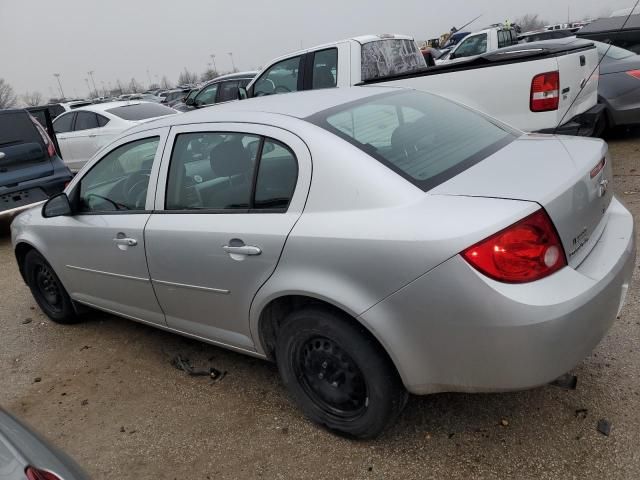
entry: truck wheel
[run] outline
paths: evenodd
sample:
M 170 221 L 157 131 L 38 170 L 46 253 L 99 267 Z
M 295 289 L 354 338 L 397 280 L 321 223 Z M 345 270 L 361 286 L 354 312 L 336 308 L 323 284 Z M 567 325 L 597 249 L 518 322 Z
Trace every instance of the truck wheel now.
M 34 298 L 42 310 L 52 321 L 62 324 L 68 324 L 75 323 L 79 320 L 77 316 L 70 298 L 53 269 L 43 256 L 35 250 L 31 250 L 26 254 L 24 262 L 24 270 L 26 279 Z
M 408 395 L 394 366 L 369 333 L 362 327 L 328 309 L 313 307 L 293 312 L 285 320 L 278 334 L 276 349 L 276 358 L 280 374 L 294 401 L 311 420 L 337 432 L 358 438 L 371 438 L 380 434 L 386 426 L 396 419 L 406 404 Z

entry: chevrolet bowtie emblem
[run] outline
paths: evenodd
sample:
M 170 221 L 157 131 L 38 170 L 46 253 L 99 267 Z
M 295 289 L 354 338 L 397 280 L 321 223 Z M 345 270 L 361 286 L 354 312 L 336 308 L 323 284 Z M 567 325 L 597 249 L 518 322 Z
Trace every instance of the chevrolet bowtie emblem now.
M 599 186 L 598 195 L 599 197 L 603 197 L 606 193 L 608 188 L 608 183 L 610 182 L 606 179 L 604 179 L 600 182 Z

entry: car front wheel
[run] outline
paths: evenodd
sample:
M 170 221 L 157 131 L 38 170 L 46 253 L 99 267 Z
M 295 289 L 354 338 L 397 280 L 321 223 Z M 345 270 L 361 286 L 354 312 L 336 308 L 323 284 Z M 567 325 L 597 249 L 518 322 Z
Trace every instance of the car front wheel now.
M 26 254 L 24 262 L 24 271 L 27 282 L 36 301 L 45 314 L 54 322 L 64 324 L 68 324 L 77 322 L 78 318 L 70 298 L 50 264 L 46 261 L 42 255 L 35 250 L 31 250 Z
M 386 426 L 397 418 L 407 401 L 407 393 L 393 364 L 366 330 L 340 314 L 324 308 L 307 308 L 293 313 L 287 317 L 278 333 L 276 356 L 280 374 L 294 401 L 310 419 L 337 432 L 358 438 L 371 438 L 380 434 Z

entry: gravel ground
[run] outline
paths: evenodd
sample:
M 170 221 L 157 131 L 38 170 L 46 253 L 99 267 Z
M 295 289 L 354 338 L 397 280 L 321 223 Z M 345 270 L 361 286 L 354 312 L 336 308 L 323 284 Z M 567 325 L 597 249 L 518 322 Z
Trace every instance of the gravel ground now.
M 621 317 L 595 352 L 572 371 L 578 376 L 578 390 L 568 391 L 550 386 L 529 391 L 504 394 L 443 394 L 412 398 L 398 423 L 376 441 L 359 442 L 337 437 L 307 422 L 288 400 L 273 365 L 104 314 L 91 314 L 86 323 L 74 326 L 58 326 L 45 320 L 17 272 L 6 226 L 0 232 L 0 291 L 4 292 L 0 316 L 0 404 L 20 416 L 73 456 L 96 479 L 124 479 L 351 478 L 355 479 L 498 478 L 638 478 L 640 474 L 640 328 L 638 287 L 631 290 Z M 610 140 L 617 193 L 640 219 L 640 133 L 619 134 Z M 170 366 L 170 359 L 180 353 L 199 366 L 214 366 L 229 373 L 215 384 L 205 377 L 190 377 Z M 598 420 L 603 418 L 613 423 L 608 438 L 596 430 Z

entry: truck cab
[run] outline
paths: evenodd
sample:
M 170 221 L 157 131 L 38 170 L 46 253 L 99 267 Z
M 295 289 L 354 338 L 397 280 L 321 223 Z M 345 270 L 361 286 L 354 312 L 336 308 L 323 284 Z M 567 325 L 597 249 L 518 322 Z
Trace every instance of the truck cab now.
M 468 35 L 453 48 L 449 54 L 448 58 L 439 63 L 451 63 L 468 59 L 468 58 L 484 54 L 502 48 L 514 45 L 518 43 L 518 35 L 516 31 L 513 27 L 501 26 L 495 26 L 490 28 Z

